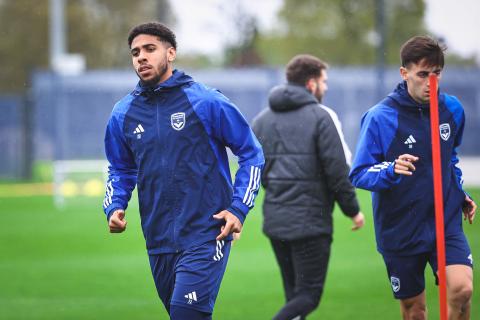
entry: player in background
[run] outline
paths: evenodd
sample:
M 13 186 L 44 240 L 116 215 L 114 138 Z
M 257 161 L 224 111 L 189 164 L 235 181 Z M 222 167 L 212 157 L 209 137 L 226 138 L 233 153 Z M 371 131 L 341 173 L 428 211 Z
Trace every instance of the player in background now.
M 109 176 L 103 208 L 107 217 L 110 232 L 117 233 L 125 231 L 126 227 L 125 211 L 133 189 L 137 186 L 138 192 L 141 222 L 153 276 L 158 293 L 171 319 L 211 319 L 215 301 L 228 260 L 233 232 L 240 232 L 248 211 L 252 208 L 260 183 L 260 176 L 264 161 L 261 147 L 245 119 L 231 101 L 219 92 L 196 82 L 182 71 L 173 69 L 177 45 L 174 33 L 165 25 L 158 23 L 147 23 L 135 26 L 127 37 L 134 69 L 140 80 L 134 90 L 115 105 L 108 123 L 105 138 L 105 149 L 109 165 Z M 239 166 L 233 186 L 225 147 L 229 147 L 239 159 Z
M 417 36 L 410 39 L 402 46 L 400 74 L 403 80 L 390 95 L 369 110 L 362 118 L 360 135 L 356 154 L 350 175 L 351 180 L 356 187 L 372 191 L 372 198 L 377 248 L 384 258 L 394 297 L 400 301 L 403 319 L 427 319 L 424 273 L 428 262 L 436 276 L 437 269 L 431 145 L 429 110 L 429 75 L 434 74 L 440 78 L 444 65 L 444 48 L 435 40 L 427 36 Z M 462 228 L 462 210 L 465 219 L 472 223 L 477 205 L 462 189 L 462 173 L 458 166 L 457 149 L 461 143 L 465 120 L 464 109 L 456 97 L 438 92 L 441 145 L 446 253 L 446 273 L 449 319 L 469 319 L 473 280 L 473 257 Z
M 354 189 L 348 178 L 349 166 L 351 153 L 344 140 L 339 120 L 334 111 L 320 103 L 327 89 L 327 65 L 312 55 L 296 55 L 288 64 L 286 68 L 287 84 L 279 85 L 271 90 L 269 98 L 269 108 L 261 112 L 254 120 L 252 127 L 263 147 L 267 164 L 261 179 L 265 190 L 263 231 L 270 240 L 281 272 L 285 293 L 286 303 L 273 319 L 303 319 L 318 306 L 323 291 L 330 253 L 333 229 L 332 214 L 335 202 L 339 204 L 342 211 L 353 220 L 353 231 L 361 228 L 364 223 L 364 217 L 360 210 Z

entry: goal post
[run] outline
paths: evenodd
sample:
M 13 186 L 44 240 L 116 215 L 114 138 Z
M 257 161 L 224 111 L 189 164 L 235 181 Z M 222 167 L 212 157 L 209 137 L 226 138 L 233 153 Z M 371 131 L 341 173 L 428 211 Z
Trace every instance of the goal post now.
M 70 202 L 73 204 L 82 201 L 88 200 L 88 198 L 100 198 L 105 192 L 105 183 L 108 173 L 108 162 L 104 160 L 57 160 L 53 162 L 53 183 L 54 203 L 57 208 L 63 208 Z

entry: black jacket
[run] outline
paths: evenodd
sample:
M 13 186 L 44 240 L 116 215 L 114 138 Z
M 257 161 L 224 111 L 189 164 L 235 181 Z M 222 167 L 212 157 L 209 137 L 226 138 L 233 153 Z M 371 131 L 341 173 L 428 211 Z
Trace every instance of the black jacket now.
M 253 129 L 263 147 L 266 163 L 262 177 L 262 184 L 266 191 L 263 207 L 264 219 L 263 230 L 269 238 L 291 240 L 333 233 L 332 212 L 336 201 L 346 216 L 353 217 L 360 211 L 354 189 L 348 178 L 350 152 L 345 144 L 337 116 L 332 110 L 318 103 L 316 99 L 305 87 L 288 84 L 272 88 L 269 98 L 270 108 L 265 109 L 254 119 Z

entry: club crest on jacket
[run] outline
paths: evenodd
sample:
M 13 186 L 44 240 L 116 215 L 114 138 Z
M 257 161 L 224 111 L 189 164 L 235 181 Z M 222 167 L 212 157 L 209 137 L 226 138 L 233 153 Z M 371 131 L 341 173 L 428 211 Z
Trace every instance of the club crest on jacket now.
M 185 113 L 183 112 L 179 112 L 171 115 L 171 124 L 172 128 L 178 131 L 183 129 L 185 125 L 186 120 L 185 117 Z
M 449 123 L 444 123 L 439 126 L 440 131 L 440 135 L 443 140 L 447 141 L 450 136 L 450 127 Z

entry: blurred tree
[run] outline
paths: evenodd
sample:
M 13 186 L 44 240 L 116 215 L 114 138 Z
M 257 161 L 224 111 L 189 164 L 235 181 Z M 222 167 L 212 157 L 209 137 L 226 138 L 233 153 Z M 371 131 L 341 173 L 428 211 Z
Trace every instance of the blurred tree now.
M 264 61 L 270 64 L 283 65 L 293 56 L 299 53 L 308 53 L 318 56 L 332 64 L 354 65 L 365 64 L 373 64 L 375 60 L 375 49 L 379 42 L 379 37 L 375 30 L 375 0 L 284 0 L 283 6 L 279 13 L 280 27 L 267 34 L 260 34 L 257 40 L 258 51 Z M 385 58 L 386 64 L 399 65 L 399 48 L 406 40 L 415 35 L 428 33 L 424 24 L 425 4 L 423 0 L 385 0 L 386 47 Z
M 425 4 L 423 0 L 407 0 L 401 1 L 389 0 L 385 0 L 386 6 L 386 18 L 387 30 L 386 49 L 387 47 L 386 60 L 386 64 L 400 65 L 400 60 L 399 49 L 404 42 L 413 36 L 421 34 L 428 34 L 426 27 L 424 24 Z
M 193 69 L 209 68 L 221 66 L 221 61 L 217 61 L 213 59 L 210 55 L 206 54 L 191 53 L 184 53 L 182 52 L 177 54 L 176 62 L 178 66 L 182 69 L 188 68 Z
M 374 0 L 284 0 L 283 6 L 279 13 L 280 28 L 269 35 L 262 37 L 259 41 L 260 51 L 265 60 L 275 64 L 284 64 L 293 56 L 299 53 L 309 53 L 321 57 L 330 63 L 341 64 L 357 64 L 372 63 L 374 58 L 374 46 L 372 39 L 375 35 L 374 30 Z
M 247 31 L 242 33 L 244 35 L 242 39 L 236 44 L 228 46 L 225 51 L 225 64 L 230 66 L 239 67 L 262 65 L 264 64 L 264 62 L 257 50 L 256 44 L 258 39 L 259 32 L 258 31 L 256 20 L 253 17 L 248 24 L 249 28 L 243 30 Z
M 258 25 L 256 18 L 245 10 L 245 3 L 241 0 L 232 0 L 222 5 L 222 11 L 228 16 L 233 28 L 236 32 L 236 37 L 225 47 L 225 53 L 224 64 L 228 66 L 241 67 L 245 66 L 262 65 L 264 62 L 259 53 L 257 43 L 259 34 Z
M 47 15 L 48 1 L 37 1 L 33 7 L 32 2 L 27 0 L 20 0 L 16 1 L 0 1 L 0 31 L 2 35 L 0 43 L 0 92 L 18 92 L 24 90 L 30 72 L 35 68 L 48 66 L 48 19 Z
M 88 68 L 101 68 L 124 67 L 130 66 L 129 52 L 127 44 L 127 36 L 130 29 L 136 24 L 156 20 L 171 26 L 174 22 L 170 6 L 168 1 L 144 0 L 137 1 L 125 0 L 67 0 L 68 5 L 68 44 L 69 52 L 83 54 L 86 58 Z
M 168 0 L 65 0 L 65 20 L 67 39 L 67 53 L 78 53 L 85 56 L 88 68 L 101 68 L 126 67 L 130 65 L 129 53 L 126 38 L 131 27 L 138 23 L 155 20 L 171 25 L 175 23 Z M 0 27 L 2 38 L 0 45 L 0 92 L 23 92 L 31 72 L 36 69 L 44 69 L 49 67 L 49 32 L 48 28 L 49 20 L 49 0 L 37 0 L 33 2 L 30 0 L 0 1 Z

